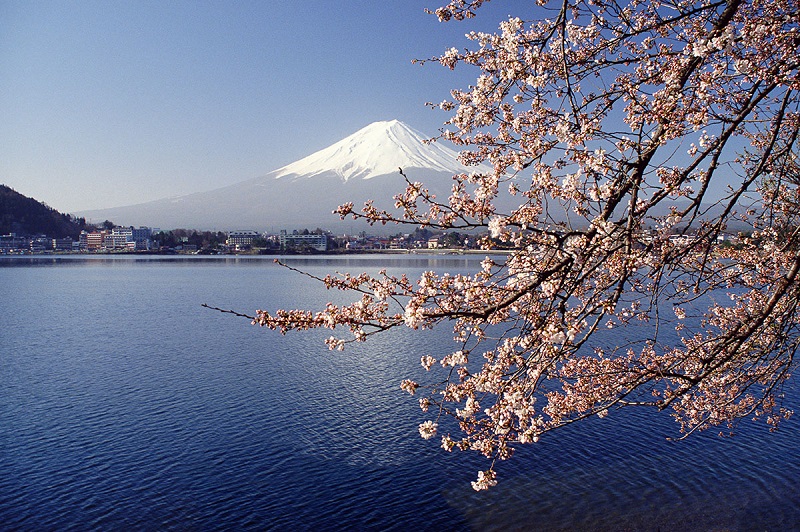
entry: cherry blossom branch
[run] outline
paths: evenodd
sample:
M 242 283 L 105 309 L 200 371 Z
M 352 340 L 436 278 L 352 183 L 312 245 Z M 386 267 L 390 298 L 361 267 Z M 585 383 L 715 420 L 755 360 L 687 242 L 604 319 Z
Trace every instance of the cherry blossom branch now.
M 446 201 L 400 171 L 407 186 L 395 198 L 395 210 L 378 210 L 370 200 L 357 212 L 351 202 L 338 208 L 338 215 L 363 221 L 488 232 L 479 242 L 488 253 L 497 241 L 511 250 L 503 262 L 487 257 L 473 274 L 424 273 L 415 282 L 403 277 L 340 274 L 322 277 L 302 273 L 322 285 L 359 296 L 351 304 L 326 306 L 318 312 L 300 310 L 258 311 L 253 322 L 283 332 L 323 327 L 347 332 L 326 342 L 333 350 L 395 327 L 423 329 L 449 323 L 454 338 L 453 351 L 420 355 L 422 371 L 434 373 L 426 385 L 404 378 L 400 388 L 416 396 L 428 418 L 418 426 L 423 439 L 440 435 L 443 450 L 480 452 L 490 462 L 472 486 L 483 490 L 497 483 L 496 467 L 512 456 L 515 446 L 533 443 L 574 423 L 634 406 L 670 410 L 684 435 L 756 415 L 773 427 L 791 414 L 775 397 L 794 367 L 800 339 L 800 180 L 797 159 L 800 130 L 800 14 L 793 0 L 718 0 L 711 2 L 555 1 L 530 9 L 531 21 L 509 16 L 494 33 L 470 32 L 470 49 L 450 49 L 434 60 L 447 68 L 476 68 L 476 82 L 435 106 L 451 114 L 439 138 L 458 146 L 462 164 L 491 164 L 493 172 L 455 176 Z M 443 21 L 473 17 L 483 1 L 454 0 L 434 12 Z M 740 235 L 733 234 L 733 224 L 747 224 Z

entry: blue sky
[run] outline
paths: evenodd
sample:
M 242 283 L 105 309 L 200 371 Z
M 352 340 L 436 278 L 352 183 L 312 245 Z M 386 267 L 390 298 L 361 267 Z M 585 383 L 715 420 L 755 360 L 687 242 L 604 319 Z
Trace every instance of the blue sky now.
M 425 101 L 441 101 L 453 87 L 464 87 L 474 79 L 477 71 L 466 69 L 449 70 L 436 64 L 412 65 L 411 59 L 431 57 L 451 46 L 466 47 L 465 33 L 472 29 L 490 31 L 522 2 L 491 2 L 478 18 L 462 23 L 440 23 L 423 9 L 438 7 L 437 0 L 312 0 L 212 2 L 158 1 L 0 1 L 0 182 L 65 212 L 124 205 L 215 188 L 261 175 L 325 147 L 373 121 L 397 118 L 429 135 L 435 134 L 448 114 L 425 108 Z

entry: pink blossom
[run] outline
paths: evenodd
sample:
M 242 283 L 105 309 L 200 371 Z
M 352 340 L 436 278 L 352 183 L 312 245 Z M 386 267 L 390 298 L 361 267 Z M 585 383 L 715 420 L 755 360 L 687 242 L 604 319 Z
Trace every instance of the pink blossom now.
M 423 439 L 429 439 L 435 436 L 438 428 L 438 424 L 433 422 L 429 420 L 424 422 L 419 425 L 419 433 Z

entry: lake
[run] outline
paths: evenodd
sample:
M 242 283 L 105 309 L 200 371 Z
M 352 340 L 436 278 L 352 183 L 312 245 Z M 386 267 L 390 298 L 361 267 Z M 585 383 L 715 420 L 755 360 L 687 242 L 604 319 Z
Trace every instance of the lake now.
M 284 335 L 251 326 L 248 320 L 202 308 L 203 303 L 252 314 L 257 309 L 320 307 L 334 296 L 310 280 L 259 257 L 49 256 L 0 258 L 0 530 L 172 530 L 263 529 L 332 530 L 785 530 L 800 527 L 800 416 L 788 420 L 772 435 L 763 423 L 741 423 L 734 438 L 718 438 L 714 429 L 677 443 L 678 427 L 667 414 L 628 409 L 542 438 L 538 444 L 521 447 L 510 462 L 499 464 L 499 486 L 476 494 L 469 483 L 488 463 L 478 456 L 444 453 L 435 440 L 419 439 L 416 425 L 425 420 L 414 398 L 399 390 L 400 379 L 421 375 L 420 356 L 443 354 L 450 345 L 448 328 L 422 333 L 399 329 L 338 353 L 322 345 L 330 330 Z M 415 277 L 424 270 L 470 272 L 478 268 L 479 256 L 346 256 L 286 258 L 291 265 L 320 275 L 333 271 L 376 272 L 383 267 Z M 786 404 L 798 410 L 797 393 L 789 392 Z

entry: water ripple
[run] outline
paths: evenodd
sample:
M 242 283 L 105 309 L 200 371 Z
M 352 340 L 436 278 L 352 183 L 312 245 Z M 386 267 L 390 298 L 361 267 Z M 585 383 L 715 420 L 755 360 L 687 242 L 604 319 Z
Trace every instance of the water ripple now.
M 134 530 L 296 529 L 465 530 L 787 530 L 800 525 L 798 422 L 793 418 L 775 435 L 758 425 L 742 423 L 733 439 L 704 434 L 679 443 L 666 440 L 678 430 L 671 418 L 638 411 L 617 412 L 517 450 L 514 461 L 498 466 L 502 482 L 487 493 L 474 493 L 468 483 L 487 463 L 478 457 L 447 454 L 416 436 L 416 426 L 422 419 L 415 400 L 399 391 L 399 380 L 419 370 L 419 357 L 447 346 L 449 331 L 419 336 L 398 332 L 341 353 L 326 351 L 320 334 L 281 337 L 200 308 L 203 301 L 247 309 L 288 303 L 300 297 L 312 302 L 328 297 L 268 262 L 118 261 L 107 263 L 73 261 L 66 264 L 0 266 L 0 282 L 14 288 L 0 304 L 3 321 L 0 362 L 0 530 Z M 436 266 L 426 260 L 397 258 L 388 266 L 412 274 Z M 333 267 L 379 268 L 372 257 Z M 52 328 L 33 326 L 42 315 L 59 316 Z M 470 268 L 471 261 L 455 257 L 447 268 Z M 323 270 L 333 265 L 311 261 L 300 265 Z M 796 407 L 797 393 L 792 388 L 786 400 Z

